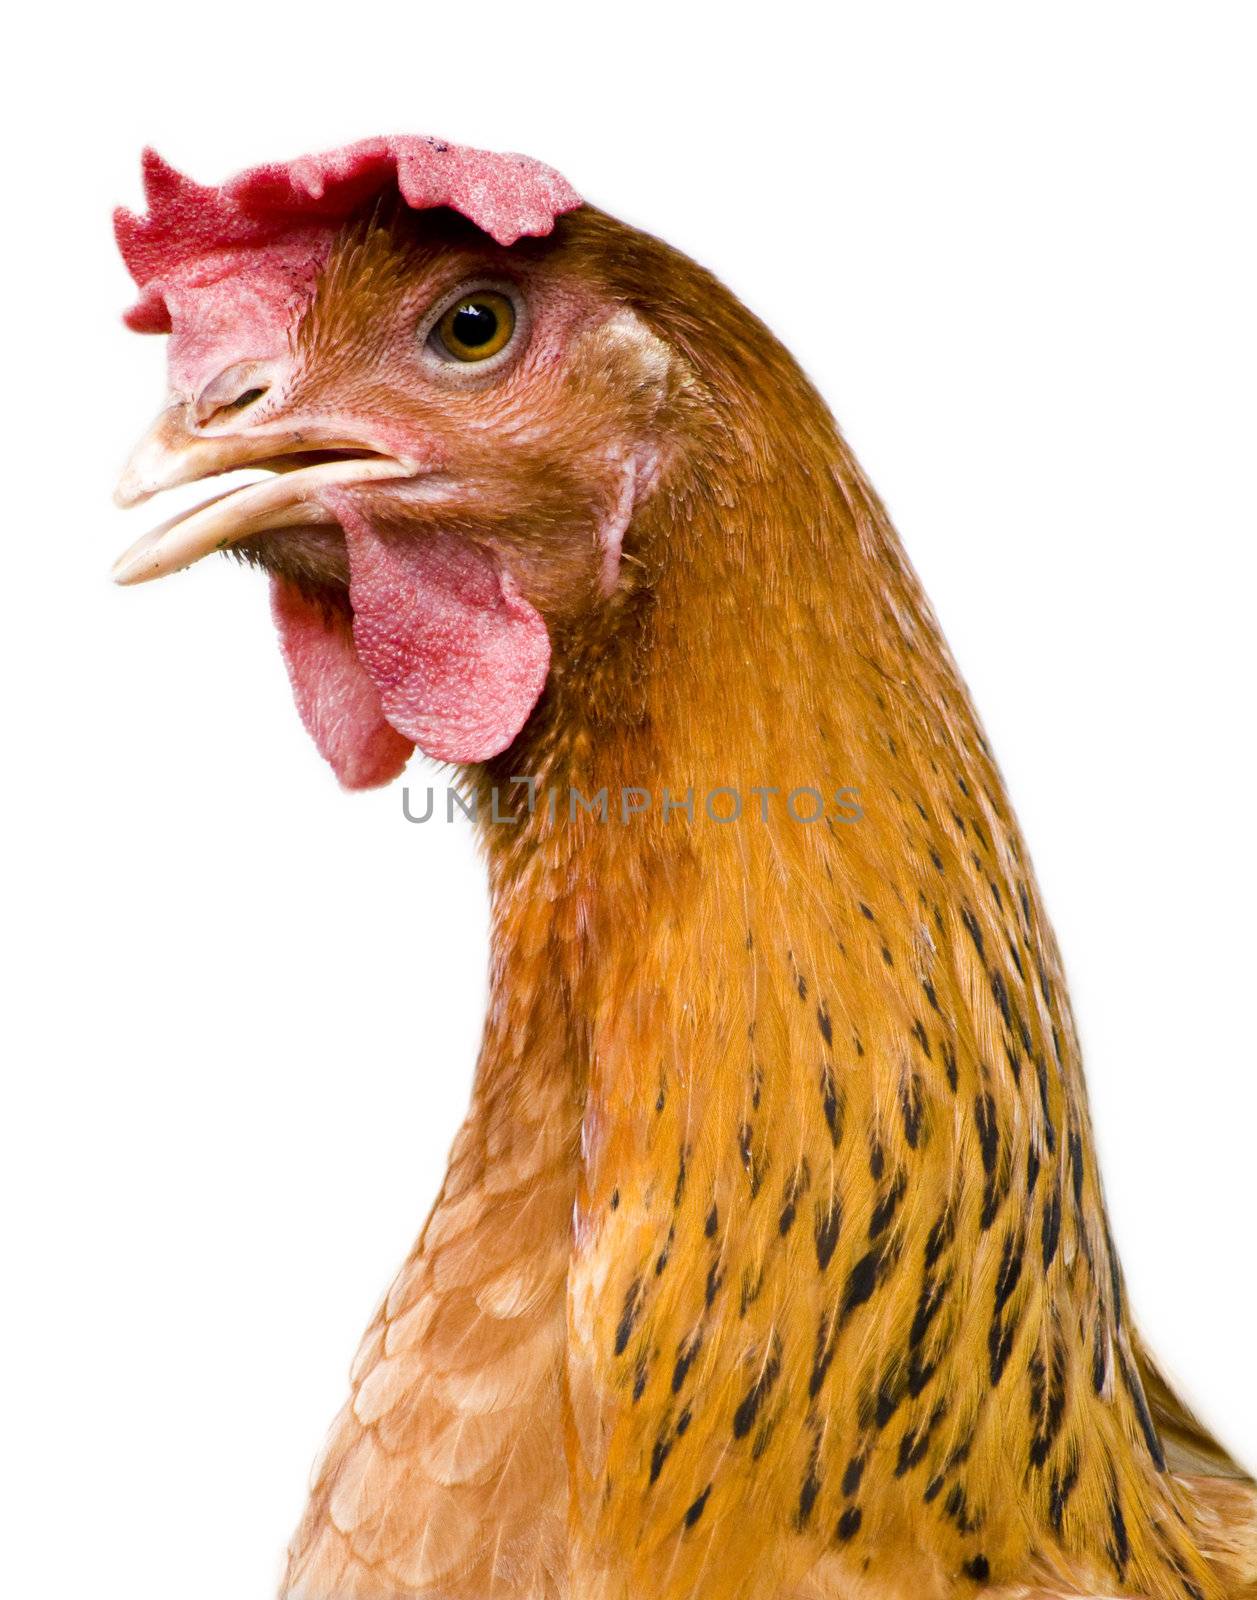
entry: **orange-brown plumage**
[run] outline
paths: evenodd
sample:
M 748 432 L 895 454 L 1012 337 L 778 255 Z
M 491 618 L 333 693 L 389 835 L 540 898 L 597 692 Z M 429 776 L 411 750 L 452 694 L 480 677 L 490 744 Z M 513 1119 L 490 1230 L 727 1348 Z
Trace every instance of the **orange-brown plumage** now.
M 881 506 L 790 355 L 713 278 L 664 245 L 585 207 L 559 220 L 550 239 L 517 247 L 534 271 L 603 313 L 582 316 L 532 436 L 479 463 L 485 482 L 463 521 L 502 551 L 547 623 L 554 655 L 544 696 L 509 749 L 465 770 L 484 817 L 494 790 L 516 820 L 483 827 L 494 901 L 491 1003 L 472 1106 L 432 1218 L 368 1333 L 294 1546 L 284 1592 L 294 1600 L 438 1596 L 445 1600 L 814 1600 L 1007 1592 L 1220 1598 L 1257 1593 L 1254 1486 L 1181 1406 L 1149 1361 L 1132 1322 L 1105 1211 L 1061 962 L 997 768 L 937 624 Z M 353 348 L 377 293 L 446 247 L 391 219 L 334 257 L 300 339 L 312 384 L 346 381 L 322 351 Z M 579 490 L 618 444 L 649 460 L 612 593 L 602 593 Z M 270 538 L 254 555 L 338 603 L 325 557 Z M 806 787 L 858 789 L 858 815 L 796 822 L 784 796 Z M 738 822 L 705 816 L 702 796 L 723 785 L 744 797 Z M 652 810 L 621 822 L 616 799 L 630 785 L 653 792 Z M 610 795 L 608 820 L 568 808 L 569 789 Z M 660 811 L 663 789 L 697 791 L 694 821 Z M 562 796 L 557 816 L 529 805 L 518 774 Z M 365 294 L 352 269 L 376 252 L 378 261 Z M 450 519 L 411 508 L 413 532 Z

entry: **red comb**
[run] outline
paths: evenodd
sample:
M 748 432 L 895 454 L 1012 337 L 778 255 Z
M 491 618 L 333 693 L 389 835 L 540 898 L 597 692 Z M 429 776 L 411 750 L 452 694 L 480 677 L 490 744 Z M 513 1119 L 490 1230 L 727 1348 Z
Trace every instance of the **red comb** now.
M 379 192 L 394 184 L 407 204 L 418 210 L 447 205 L 506 247 L 524 235 L 548 235 L 557 217 L 583 201 L 555 170 L 524 156 L 484 151 L 428 137 L 402 136 L 367 139 L 330 152 L 248 169 L 218 188 L 202 186 L 178 173 L 150 149 L 143 153 L 143 175 L 148 214 L 141 216 L 121 208 L 115 214 L 115 232 L 120 251 L 142 294 L 124 320 L 138 332 L 167 332 L 171 325 L 161 281 L 186 263 L 215 251 L 263 246 L 283 235 L 335 226 Z

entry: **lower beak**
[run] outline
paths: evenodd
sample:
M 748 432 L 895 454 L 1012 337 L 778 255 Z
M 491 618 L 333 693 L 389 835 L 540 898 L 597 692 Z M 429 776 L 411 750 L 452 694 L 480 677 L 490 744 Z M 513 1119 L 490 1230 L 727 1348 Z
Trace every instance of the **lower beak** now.
M 271 469 L 277 476 L 214 497 L 151 530 L 125 552 L 111 570 L 116 583 L 127 585 L 161 577 L 237 542 L 271 530 L 334 522 L 317 497 L 326 488 L 415 475 L 416 467 L 368 445 L 308 427 L 233 435 L 199 435 L 188 430 L 186 408 L 177 405 L 162 413 L 136 449 L 117 486 L 114 500 L 123 507 L 140 503 L 161 490 L 250 466 Z

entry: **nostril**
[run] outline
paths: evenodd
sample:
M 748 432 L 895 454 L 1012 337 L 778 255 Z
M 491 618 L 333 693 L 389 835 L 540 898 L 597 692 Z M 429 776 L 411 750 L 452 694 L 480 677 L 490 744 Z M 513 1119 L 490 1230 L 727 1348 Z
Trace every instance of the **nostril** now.
M 220 409 L 239 413 L 252 405 L 266 394 L 267 390 L 265 386 L 249 388 L 227 405 Z
M 259 403 L 272 387 L 273 377 L 268 360 L 251 360 L 236 363 L 220 372 L 202 388 L 192 405 L 193 419 L 200 426 L 234 418 Z
M 218 404 L 198 418 L 201 427 L 210 426 L 236 416 L 250 408 L 263 398 L 268 391 L 269 386 L 263 385 L 246 389 L 234 398 Z
M 240 416 L 241 411 L 248 411 L 249 406 L 256 405 L 268 389 L 264 386 L 254 389 L 246 389 L 233 400 L 227 400 L 196 419 L 199 427 L 212 427 Z

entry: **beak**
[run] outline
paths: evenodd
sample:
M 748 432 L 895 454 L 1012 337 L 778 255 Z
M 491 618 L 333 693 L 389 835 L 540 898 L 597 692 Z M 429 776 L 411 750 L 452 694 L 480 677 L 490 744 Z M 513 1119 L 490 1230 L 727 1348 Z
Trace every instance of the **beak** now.
M 115 490 L 115 503 L 128 508 L 165 489 L 250 466 L 272 470 L 277 476 L 214 497 L 151 530 L 125 552 L 111 570 L 116 583 L 127 585 L 161 577 L 241 540 L 275 529 L 335 522 L 315 496 L 327 487 L 414 476 L 419 468 L 359 439 L 351 441 L 320 426 L 252 430 L 235 434 L 203 434 L 189 427 L 188 407 L 178 403 L 163 411 L 134 451 Z
M 275 454 L 274 442 L 258 440 L 256 456 L 250 452 L 247 441 L 238 435 L 216 436 L 197 435 L 188 429 L 188 407 L 176 403 L 162 412 L 134 450 L 114 491 L 115 504 L 125 509 L 138 504 L 163 490 L 241 467 Z

